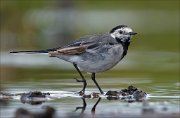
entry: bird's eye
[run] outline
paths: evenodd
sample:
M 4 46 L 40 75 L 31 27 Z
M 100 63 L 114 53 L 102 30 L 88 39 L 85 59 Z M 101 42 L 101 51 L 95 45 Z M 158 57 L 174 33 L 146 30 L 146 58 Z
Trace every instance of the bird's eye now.
M 119 33 L 122 34 L 124 32 L 120 30 Z

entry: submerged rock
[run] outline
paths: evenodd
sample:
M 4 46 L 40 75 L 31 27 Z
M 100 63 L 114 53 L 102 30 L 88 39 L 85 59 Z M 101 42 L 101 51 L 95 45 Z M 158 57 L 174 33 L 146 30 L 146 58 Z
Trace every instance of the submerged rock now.
M 106 94 L 108 100 L 115 100 L 121 98 L 119 99 L 125 100 L 129 102 L 140 101 L 144 100 L 147 94 L 144 92 L 140 90 L 139 90 L 135 87 L 131 85 L 132 86 L 128 86 L 128 88 L 123 89 L 119 91 L 108 91 Z
M 36 105 L 41 104 L 46 101 L 46 96 L 48 95 L 49 97 L 50 93 L 43 93 L 39 91 L 34 91 L 36 92 L 23 93 L 20 98 L 20 99 L 22 103 L 27 103 L 32 105 Z

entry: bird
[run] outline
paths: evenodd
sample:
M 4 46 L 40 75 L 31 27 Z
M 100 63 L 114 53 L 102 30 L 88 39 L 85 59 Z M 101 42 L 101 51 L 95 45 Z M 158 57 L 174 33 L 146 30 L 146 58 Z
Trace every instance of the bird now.
M 9 53 L 25 53 L 29 54 L 40 53 L 45 53 L 49 54 L 50 57 L 55 57 L 71 63 L 72 63 L 75 68 L 79 74 L 81 78 L 82 79 L 76 79 L 77 82 L 81 82 L 83 83 L 83 87 L 81 91 L 79 93 L 85 94 L 85 91 L 87 84 L 86 80 L 83 75 L 81 71 L 85 71 L 86 72 L 91 73 L 91 78 L 102 95 L 103 94 L 105 93 L 103 91 L 97 82 L 96 79 L 96 73 L 98 73 L 106 71 L 112 68 L 119 62 L 124 58 L 127 53 L 132 37 L 133 36 L 137 34 L 137 33 L 132 30 L 131 28 L 126 25 L 118 25 L 110 30 L 109 32 L 102 33 L 83 36 L 76 40 L 64 46 L 60 47 L 42 50 L 30 51 L 13 51 Z

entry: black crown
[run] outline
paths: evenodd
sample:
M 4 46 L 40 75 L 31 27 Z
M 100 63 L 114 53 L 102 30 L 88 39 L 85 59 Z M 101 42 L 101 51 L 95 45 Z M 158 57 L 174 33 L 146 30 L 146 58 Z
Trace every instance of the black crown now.
M 110 33 L 112 33 L 116 30 L 124 27 L 128 27 L 125 25 L 119 25 L 117 26 L 112 29 L 111 29 Z

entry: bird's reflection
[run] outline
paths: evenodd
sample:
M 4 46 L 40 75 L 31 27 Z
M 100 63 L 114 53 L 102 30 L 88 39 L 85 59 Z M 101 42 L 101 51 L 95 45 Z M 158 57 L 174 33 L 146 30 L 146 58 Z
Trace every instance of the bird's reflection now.
M 82 114 L 83 114 L 85 110 L 87 105 L 85 99 L 86 98 L 81 98 L 83 101 L 83 106 L 79 107 L 76 107 L 75 112 L 80 109 L 82 110 L 81 113 Z
M 87 104 L 86 103 L 86 98 L 82 97 L 81 99 L 83 100 L 83 106 L 79 107 L 76 107 L 75 111 L 76 113 L 76 111 L 81 109 L 81 114 L 83 114 L 86 109 Z M 96 110 L 96 106 L 98 105 L 101 100 L 101 97 L 99 97 L 95 104 L 93 106 L 91 110 L 91 114 L 94 115 Z
M 99 103 L 101 100 L 101 96 L 100 98 L 99 96 L 98 101 L 96 101 L 96 102 L 91 110 L 91 114 L 93 114 L 94 116 L 96 108 L 96 107 Z

